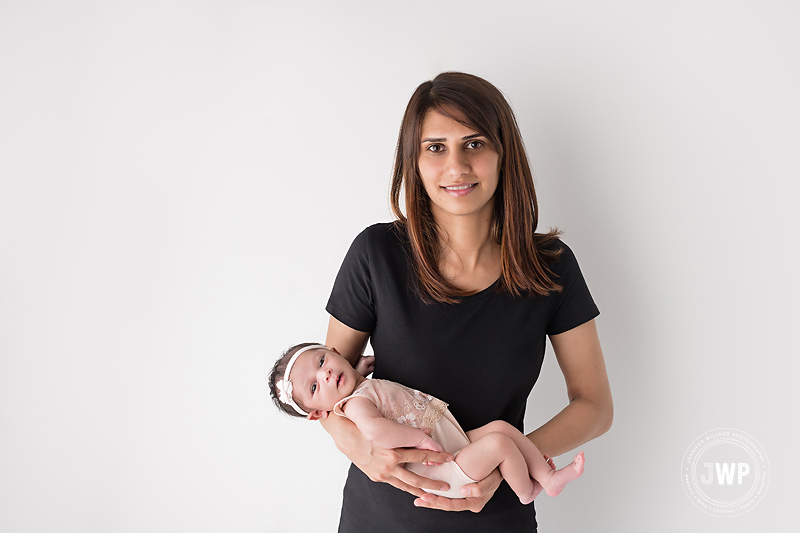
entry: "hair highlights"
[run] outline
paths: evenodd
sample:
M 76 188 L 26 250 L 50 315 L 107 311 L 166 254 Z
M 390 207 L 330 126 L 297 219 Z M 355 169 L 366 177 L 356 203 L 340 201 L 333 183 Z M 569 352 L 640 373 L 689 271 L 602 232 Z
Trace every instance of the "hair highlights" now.
M 501 159 L 500 180 L 494 196 L 491 236 L 501 247 L 502 275 L 499 289 L 515 296 L 525 293 L 542 295 L 561 290 L 547 264 L 556 260 L 561 252 L 553 246 L 560 232 L 553 230 L 545 234 L 535 233 L 538 223 L 538 208 L 532 176 L 523 142 L 514 114 L 502 93 L 490 83 L 477 76 L 455 72 L 445 72 L 421 84 L 412 95 L 404 114 L 398 139 L 390 196 L 391 207 L 399 225 L 405 229 L 408 236 L 412 266 L 419 280 L 418 289 L 423 301 L 454 303 L 469 294 L 449 284 L 439 273 L 438 262 L 441 253 L 440 236 L 419 171 L 420 144 L 423 119 L 429 111 L 436 111 L 475 130 L 489 139 Z M 405 214 L 400 205 L 401 192 L 405 198 Z

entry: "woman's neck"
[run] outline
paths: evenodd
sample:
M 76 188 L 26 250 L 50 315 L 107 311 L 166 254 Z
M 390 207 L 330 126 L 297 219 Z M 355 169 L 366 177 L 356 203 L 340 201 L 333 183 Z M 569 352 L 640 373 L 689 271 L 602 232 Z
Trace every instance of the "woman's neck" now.
M 501 268 L 500 246 L 491 238 L 491 214 L 480 216 L 449 216 L 437 218 L 442 248 L 442 255 L 439 262 L 440 271 L 447 281 L 459 288 L 470 291 L 480 291 L 491 285 L 500 276 Z

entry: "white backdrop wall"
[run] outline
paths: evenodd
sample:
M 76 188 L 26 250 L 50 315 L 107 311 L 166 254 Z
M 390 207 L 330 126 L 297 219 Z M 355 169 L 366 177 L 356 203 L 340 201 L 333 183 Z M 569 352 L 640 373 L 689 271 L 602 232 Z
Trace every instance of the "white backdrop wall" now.
M 796 520 L 798 461 L 798 267 L 796 183 L 800 173 L 800 7 L 791 1 L 421 2 L 1 2 L 0 10 L 0 530 L 7 532 L 335 531 L 347 463 L 319 425 L 281 417 L 269 402 L 265 374 L 280 351 L 296 342 L 325 339 L 325 306 L 337 269 L 353 237 L 370 223 L 391 220 L 386 196 L 401 113 L 416 85 L 446 69 L 480 74 L 503 90 L 517 113 L 538 186 L 542 227 L 558 226 L 574 249 L 602 314 L 598 320 L 617 413 L 612 431 L 585 446 L 587 473 L 558 498 L 538 498 L 540 531 L 786 531 Z M 761 503 L 743 516 L 719 519 L 697 510 L 681 488 L 680 467 L 684 452 L 698 434 L 719 427 L 736 427 L 759 439 L 771 461 L 771 482 Z M 563 380 L 550 352 L 528 407 L 527 430 L 547 421 L 567 403 Z

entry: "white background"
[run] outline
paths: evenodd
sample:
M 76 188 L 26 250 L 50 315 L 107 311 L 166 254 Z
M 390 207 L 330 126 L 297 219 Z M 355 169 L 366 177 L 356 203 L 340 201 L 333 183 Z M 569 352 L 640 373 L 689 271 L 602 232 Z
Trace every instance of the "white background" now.
M 800 9 L 794 1 L 279 2 L 229 1 L 197 2 L 1 2 L 0 7 L 0 529 L 4 532 L 194 532 L 335 531 L 347 463 L 319 425 L 280 416 L 269 400 L 265 376 L 280 351 L 297 342 L 325 339 L 325 302 L 348 244 L 367 224 L 390 220 L 387 196 L 396 137 L 404 106 L 416 86 L 444 70 L 463 70 L 487 78 L 506 94 L 519 119 L 538 187 L 543 229 L 557 225 L 576 254 L 602 314 L 597 318 L 615 400 L 615 421 L 610 433 L 586 445 L 587 472 L 558 497 L 538 499 L 540 531 L 787 531 L 797 519 L 798 483 L 798 267 L 796 183 L 800 175 Z M 680 486 L 681 458 L 696 436 L 717 427 L 737 427 L 759 440 L 769 456 L 771 480 L 764 501 L 743 517 L 714 518 L 695 508 Z M 550 353 L 528 406 L 527 430 L 549 419 L 566 404 L 565 385 Z

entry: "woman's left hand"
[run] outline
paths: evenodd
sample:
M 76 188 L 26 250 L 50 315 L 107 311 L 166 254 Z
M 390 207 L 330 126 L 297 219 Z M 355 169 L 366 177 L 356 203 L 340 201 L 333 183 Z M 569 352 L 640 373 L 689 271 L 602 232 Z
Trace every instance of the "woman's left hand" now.
M 492 497 L 502 481 L 502 476 L 496 468 L 489 476 L 477 483 L 465 485 L 462 489 L 463 495 L 470 494 L 466 499 L 452 499 L 427 493 L 414 501 L 414 506 L 450 511 L 460 511 L 469 510 L 476 513 L 481 511 L 485 505 Z M 534 499 L 540 494 L 543 488 L 535 479 Z M 554 471 L 556 468 L 554 462 L 546 453 L 543 457 Z
M 496 469 L 480 482 L 466 485 L 462 489 L 462 493 L 466 494 L 469 493 L 470 497 L 459 499 L 452 499 L 427 493 L 420 497 L 414 500 L 414 505 L 418 507 L 423 507 L 448 511 L 464 511 L 468 510 L 476 513 L 481 511 L 485 505 L 492 497 L 502 481 L 502 477 L 498 469 Z

